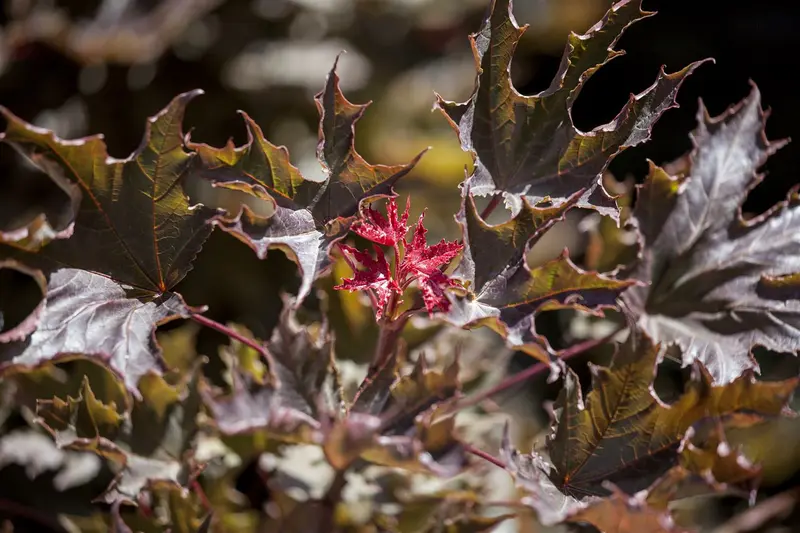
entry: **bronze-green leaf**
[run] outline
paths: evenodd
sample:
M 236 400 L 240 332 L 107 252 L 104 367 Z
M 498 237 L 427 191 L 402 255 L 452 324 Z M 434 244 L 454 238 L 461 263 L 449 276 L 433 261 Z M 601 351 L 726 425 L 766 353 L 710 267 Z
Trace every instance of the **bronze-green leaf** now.
M 660 349 L 644 333 L 634 334 L 621 346 L 609 368 L 592 366 L 593 385 L 584 402 L 577 377 L 570 369 L 565 376 L 564 387 L 556 403 L 559 414 L 556 430 L 548 440 L 548 448 L 555 470 L 551 475 L 553 482 L 566 493 L 577 496 L 606 493 L 601 484 L 608 480 L 630 494 L 642 489 L 678 462 L 678 445 L 692 424 L 709 416 L 719 416 L 744 410 L 765 415 L 777 415 L 782 411 L 798 383 L 798 378 L 775 382 L 759 382 L 749 373 L 724 386 L 714 386 L 709 374 L 699 363 L 695 365 L 693 376 L 682 396 L 672 405 L 665 405 L 651 392 Z
M 229 435 L 265 430 L 276 439 L 294 442 L 314 442 L 318 440 L 318 432 L 335 414 L 335 409 L 326 392 L 334 373 L 333 340 L 326 326 L 301 325 L 297 320 L 292 307 L 285 305 L 271 339 L 265 346 L 266 362 L 251 348 L 234 343 L 225 357 L 232 380 L 232 391 L 228 394 L 215 391 L 209 386 L 203 386 L 203 397 L 214 417 L 214 422 L 221 432 Z M 268 365 L 269 373 L 264 372 L 263 363 Z
M 216 148 L 203 144 L 189 144 L 198 154 L 202 173 L 216 185 L 243 191 L 274 203 L 275 213 L 267 218 L 258 216 L 245 206 L 235 217 L 218 217 L 215 223 L 247 244 L 263 259 L 270 248 L 277 247 L 288 251 L 300 269 L 302 281 L 297 300 L 302 300 L 309 292 L 313 281 L 330 266 L 329 249 L 334 242 L 344 237 L 362 201 L 376 196 L 389 194 L 397 180 L 409 173 L 423 154 L 421 153 L 406 165 L 369 165 L 354 148 L 355 124 L 362 116 L 368 104 L 359 105 L 349 102 L 340 90 L 335 64 L 329 74 L 324 89 L 314 97 L 320 116 L 317 156 L 325 175 L 324 181 L 306 180 L 290 162 L 287 150 L 266 140 L 260 127 L 242 112 L 248 132 L 248 143 L 238 148 L 229 143 L 226 147 Z
M 140 389 L 142 397 L 134 401 L 131 412 L 125 416 L 114 403 L 107 404 L 97 398 L 91 387 L 88 379 L 84 379 L 78 396 L 37 401 L 37 412 L 40 422 L 54 437 L 57 445 L 62 448 L 95 453 L 110 462 L 118 471 L 117 477 L 102 497 L 106 502 L 135 501 L 141 491 L 151 485 L 182 487 L 196 474 L 196 466 L 192 460 L 194 441 L 197 430 L 197 417 L 201 404 L 197 389 L 200 365 L 198 365 L 178 383 L 172 386 L 157 374 L 148 373 L 141 380 Z
M 652 14 L 641 10 L 641 0 L 622 0 L 613 5 L 604 18 L 583 35 L 571 33 L 558 70 L 549 88 L 534 96 L 525 96 L 518 93 L 511 83 L 510 68 L 515 49 L 525 29 L 519 27 L 513 17 L 511 0 L 493 0 L 491 9 L 479 32 L 470 37 L 478 75 L 472 97 L 464 103 L 448 102 L 439 97 L 438 104 L 458 134 L 463 149 L 473 154 L 475 161 L 474 173 L 466 180 L 472 193 L 480 196 L 502 194 L 514 214 L 523 208 L 523 198 L 534 204 L 547 198 L 558 206 L 580 191 L 579 206 L 596 209 L 605 214 L 617 217 L 616 206 L 599 184 L 598 179 L 612 158 L 622 150 L 648 140 L 653 125 L 666 110 L 676 106 L 675 98 L 682 82 L 701 62 L 696 62 L 673 74 L 666 75 L 662 68 L 654 84 L 640 94 L 631 97 L 615 119 L 588 132 L 579 131 L 573 123 L 571 115 L 574 102 L 588 79 L 607 62 L 623 53 L 613 48 L 624 30 L 630 25 Z
M 467 292 L 467 296 L 451 296 L 453 304 L 445 318 L 456 326 L 466 327 L 488 326 L 503 336 L 509 346 L 526 352 L 546 362 L 550 361 L 549 346 L 546 340 L 536 333 L 534 321 L 537 312 L 547 304 L 566 305 L 588 311 L 601 312 L 603 308 L 613 306 L 620 293 L 636 282 L 629 280 L 619 280 L 594 272 L 584 271 L 571 261 L 566 250 L 560 256 L 534 268 L 527 266 L 526 255 L 530 248 L 577 201 L 578 195 L 557 207 L 531 207 L 525 199 L 518 214 L 509 221 L 490 227 L 477 213 L 473 198 L 466 193 L 458 217 L 463 233 L 464 250 L 462 260 L 453 276 L 463 282 Z
M 191 268 L 191 264 L 212 229 L 209 220 L 218 213 L 201 205 L 191 205 L 182 187 L 194 156 L 184 150 L 181 124 L 187 103 L 201 91 L 180 94 L 164 110 L 148 120 L 141 146 L 123 161 L 109 157 L 101 135 L 70 141 L 60 139 L 51 132 L 31 126 L 2 108 L 8 125 L 1 137 L 66 190 L 81 199 L 71 238 L 55 240 L 34 253 L 22 242 L 0 243 L 0 258 L 10 258 L 41 270 L 48 280 L 42 311 L 36 318 L 37 329 L 29 337 L 0 344 L 0 365 L 32 365 L 60 356 L 79 354 L 94 355 L 122 374 L 129 389 L 135 392 L 139 378 L 149 370 L 164 370 L 153 332 L 157 324 L 189 312 L 179 295 L 169 292 Z

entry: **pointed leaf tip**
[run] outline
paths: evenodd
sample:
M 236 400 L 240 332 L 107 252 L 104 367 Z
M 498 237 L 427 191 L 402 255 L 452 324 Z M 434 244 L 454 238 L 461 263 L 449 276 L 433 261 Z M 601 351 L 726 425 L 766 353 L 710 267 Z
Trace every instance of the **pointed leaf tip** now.
M 514 215 L 520 210 L 523 197 L 533 204 L 548 197 L 557 206 L 578 190 L 587 189 L 587 193 L 579 203 L 580 207 L 595 209 L 608 216 L 619 217 L 616 206 L 601 196 L 592 195 L 595 189 L 602 189 L 599 178 L 611 159 L 624 149 L 647 140 L 654 123 L 674 102 L 674 97 L 682 80 L 701 63 L 696 63 L 675 74 L 659 76 L 655 84 L 632 99 L 614 120 L 589 132 L 580 132 L 571 121 L 572 104 L 583 86 L 595 71 L 620 54 L 613 48 L 624 30 L 631 24 L 650 15 L 641 10 L 641 2 L 618 2 L 585 35 L 572 34 L 565 49 L 560 68 L 549 88 L 538 95 L 522 96 L 514 89 L 510 80 L 509 67 L 516 46 L 523 31 L 513 18 L 511 2 L 493 2 L 480 31 L 471 37 L 478 78 L 472 97 L 464 103 L 449 102 L 437 96 L 437 105 L 457 132 L 463 149 L 475 157 L 475 170 L 467 179 L 475 195 L 503 194 Z M 550 154 L 534 158 L 531 154 Z
M 651 164 L 650 173 L 640 189 L 633 217 L 644 241 L 640 262 L 634 268 L 633 277 L 647 283 L 623 295 L 628 307 L 637 315 L 639 326 L 657 336 L 657 340 L 676 343 L 683 348 L 683 364 L 688 365 L 697 360 L 703 363 L 718 384 L 730 382 L 748 370 L 758 368 L 750 352 L 756 344 L 775 351 L 793 353 L 800 350 L 800 337 L 796 334 L 800 311 L 796 300 L 772 292 L 764 278 L 784 277 L 789 281 L 800 269 L 800 241 L 794 232 L 786 230 L 800 222 L 800 210 L 791 197 L 760 216 L 746 222 L 741 219 L 741 206 L 753 185 L 761 180 L 758 169 L 785 142 L 767 140 L 764 129 L 767 114 L 761 107 L 759 90 L 754 86 L 746 98 L 717 117 L 711 117 L 703 105 L 698 109 L 698 125 L 692 136 L 694 147 L 679 178 L 671 176 L 664 170 Z

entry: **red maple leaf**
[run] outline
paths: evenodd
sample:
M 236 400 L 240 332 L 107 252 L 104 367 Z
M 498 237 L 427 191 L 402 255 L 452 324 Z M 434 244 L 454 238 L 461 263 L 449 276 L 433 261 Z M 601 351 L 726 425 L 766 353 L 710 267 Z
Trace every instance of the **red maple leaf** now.
M 380 319 L 387 311 L 387 304 L 394 310 L 402 301 L 401 297 L 405 289 L 416 280 L 420 289 L 425 307 L 430 316 L 437 309 L 446 312 L 450 309 L 450 302 L 445 294 L 446 289 L 461 286 L 458 282 L 450 278 L 441 270 L 462 251 L 463 245 L 456 242 L 448 242 L 443 239 L 438 243 L 431 246 L 427 246 L 424 222 L 425 213 L 421 214 L 410 242 L 405 240 L 410 202 L 407 202 L 405 211 L 399 219 L 395 198 L 390 198 L 387 203 L 387 218 L 371 208 L 361 212 L 362 219 L 354 224 L 352 231 L 373 242 L 377 257 L 373 258 L 370 254 L 345 245 L 340 245 L 346 259 L 354 271 L 354 278 L 344 279 L 335 289 L 352 291 L 359 290 L 375 291 L 372 296 L 376 309 L 376 318 Z M 382 250 L 377 245 L 393 246 L 398 263 L 393 274 Z M 401 252 L 400 241 L 404 246 Z M 364 270 L 357 269 L 359 264 Z
M 416 279 L 420 288 L 426 308 L 431 315 L 437 307 L 446 313 L 450 307 L 450 302 L 444 294 L 444 290 L 449 287 L 459 287 L 458 282 L 449 278 L 441 271 L 441 267 L 445 266 L 462 251 L 463 245 L 456 242 L 447 242 L 443 239 L 438 243 L 432 246 L 428 246 L 426 240 L 427 231 L 424 225 L 424 211 L 420 216 L 411 242 L 406 244 L 405 254 L 399 268 L 397 278 L 404 281 Z M 406 286 L 401 282 L 401 288 Z
M 334 287 L 334 289 L 354 291 L 361 290 L 373 290 L 377 301 L 376 319 L 380 319 L 392 294 L 403 293 L 392 275 L 391 270 L 383 252 L 377 245 L 373 245 L 377 256 L 373 258 L 370 254 L 344 244 L 340 244 L 341 249 L 354 272 L 354 277 L 350 279 L 343 279 L 341 284 Z M 359 270 L 354 266 L 353 260 L 362 266 L 365 270 Z
M 375 243 L 393 247 L 403 240 L 408 230 L 408 222 L 410 203 L 410 196 L 407 200 L 405 211 L 398 220 L 398 212 L 395 197 L 390 197 L 387 203 L 387 218 L 370 206 L 360 214 L 364 217 L 353 224 L 352 229 L 355 233 Z

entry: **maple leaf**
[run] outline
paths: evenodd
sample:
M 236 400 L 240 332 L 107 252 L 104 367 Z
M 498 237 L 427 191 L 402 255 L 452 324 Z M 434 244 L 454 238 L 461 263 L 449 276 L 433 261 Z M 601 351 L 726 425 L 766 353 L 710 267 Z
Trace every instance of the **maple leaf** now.
M 408 229 L 408 223 L 410 204 L 410 196 L 408 196 L 404 213 L 398 219 L 396 197 L 389 196 L 386 206 L 387 214 L 386 218 L 369 204 L 366 209 L 362 208 L 359 219 L 352 225 L 351 230 L 355 233 L 374 243 L 393 247 L 405 239 Z
M 341 419 L 330 429 L 323 446 L 329 462 L 337 468 L 342 468 L 359 458 L 377 464 L 448 477 L 459 473 L 466 463 L 464 447 L 454 435 L 455 417 L 442 417 L 442 410 L 460 391 L 458 360 L 441 370 L 430 369 L 422 353 L 410 373 L 399 377 L 398 372 L 403 365 L 402 357 L 378 372 L 386 377 L 373 376 L 353 401 L 345 418 Z
M 479 32 L 469 36 L 478 73 L 475 89 L 470 99 L 463 103 L 450 102 L 438 97 L 438 105 L 458 134 L 463 149 L 473 154 L 476 167 L 466 183 L 473 194 L 480 196 L 502 194 L 514 215 L 523 208 L 523 199 L 534 205 L 543 199 L 559 205 L 578 192 L 582 192 L 577 206 L 591 208 L 616 218 L 618 214 L 614 203 L 599 184 L 598 179 L 612 158 L 622 150 L 648 140 L 654 123 L 667 110 L 676 106 L 675 98 L 682 81 L 702 62 L 696 62 L 673 74 L 664 74 L 663 66 L 654 84 L 640 94 L 632 96 L 615 119 L 588 132 L 582 132 L 575 127 L 571 116 L 573 104 L 587 81 L 600 67 L 623 53 L 613 49 L 623 31 L 631 24 L 653 14 L 641 11 L 641 0 L 623 0 L 613 5 L 604 18 L 583 35 L 571 33 L 558 70 L 549 88 L 537 95 L 523 96 L 516 91 L 511 82 L 510 67 L 514 51 L 526 27 L 520 28 L 513 17 L 511 0 L 493 0 L 491 9 Z
M 794 352 L 800 349 L 800 301 L 796 299 L 800 278 L 791 275 L 800 272 L 800 240 L 794 228 L 800 216 L 798 197 L 793 193 L 789 199 L 763 214 L 745 222 L 741 218 L 740 207 L 748 193 L 762 178 L 756 173 L 759 166 L 785 142 L 768 142 L 764 133 L 766 114 L 761 110 L 759 93 L 754 84 L 750 95 L 737 106 L 712 119 L 701 104 L 687 174 L 673 177 L 654 165 L 640 190 L 633 215 L 644 240 L 640 261 L 631 276 L 648 283 L 625 293 L 624 299 L 640 326 L 658 341 L 676 343 L 683 350 L 683 365 L 699 360 L 708 368 L 716 383 L 731 382 L 748 369 L 758 369 L 749 352 L 756 344 L 778 352 Z
M 377 245 L 373 245 L 376 256 L 374 258 L 368 253 L 346 245 L 339 245 L 344 255 L 353 257 L 350 262 L 354 261 L 364 267 L 365 271 L 354 268 L 354 277 L 349 279 L 343 279 L 341 284 L 334 286 L 334 290 L 347 290 L 352 291 L 371 290 L 375 292 L 377 303 L 375 314 L 376 321 L 381 319 L 387 304 L 392 295 L 402 293 L 400 287 L 394 278 L 383 251 Z
M 201 91 L 180 94 L 162 111 L 148 120 L 141 146 L 123 161 L 109 157 L 101 135 L 70 141 L 60 139 L 51 132 L 32 126 L 2 108 L 8 126 L 1 137 L 63 188 L 81 197 L 72 237 L 53 241 L 34 254 L 11 243 L 0 246 L 0 257 L 10 258 L 41 270 L 48 280 L 43 309 L 37 318 L 38 329 L 28 338 L 0 345 L 0 361 L 5 365 L 31 365 L 62 355 L 84 353 L 99 357 L 124 376 L 127 387 L 135 392 L 138 380 L 146 371 L 164 368 L 153 335 L 156 324 L 190 313 L 180 296 L 170 291 L 189 271 L 193 260 L 212 229 L 208 222 L 217 212 L 199 205 L 191 206 L 182 186 L 193 156 L 184 151 L 181 124 L 187 103 Z
M 564 387 L 557 400 L 558 423 L 547 444 L 554 470 L 550 477 L 561 490 L 570 495 L 603 494 L 602 481 L 609 481 L 629 493 L 642 489 L 678 462 L 678 446 L 691 425 L 707 417 L 719 416 L 744 410 L 765 415 L 779 415 L 784 408 L 800 379 L 771 382 L 757 382 L 750 372 L 725 385 L 715 387 L 708 373 L 699 362 L 694 365 L 692 380 L 687 384 L 685 392 L 671 405 L 665 405 L 651 392 L 659 356 L 659 346 L 654 344 L 644 332 L 633 333 L 620 348 L 609 368 L 592 366 L 593 386 L 584 403 L 577 376 L 569 368 L 564 378 Z
M 720 483 L 731 484 L 747 484 L 753 489 L 757 483 L 757 479 L 761 473 L 760 466 L 752 463 L 742 452 L 728 442 L 724 425 L 722 419 L 712 418 L 697 423 L 689 429 L 679 449 L 681 466 L 689 471 L 698 473 Z M 752 418 L 763 419 L 757 415 L 747 414 L 748 426 L 757 422 Z M 736 413 L 722 418 L 741 415 Z
M 74 214 L 68 217 L 69 221 L 65 227 L 60 228 L 52 225 L 46 214 L 42 213 L 34 216 L 34 218 L 12 228 L 4 229 L 0 228 L 0 243 L 7 243 L 12 244 L 17 247 L 34 251 L 53 240 L 60 239 L 66 239 L 72 236 L 74 228 L 73 222 Z M 73 204 L 77 204 L 81 195 L 72 195 Z M 74 208 L 73 213 L 78 211 Z
M 380 248 L 373 244 L 377 256 L 375 260 L 369 254 L 346 245 L 340 245 L 345 257 L 350 256 L 366 270 L 358 270 L 353 261 L 347 260 L 354 271 L 354 278 L 342 280 L 341 284 L 332 288 L 336 290 L 374 290 L 376 320 L 380 320 L 386 313 L 394 313 L 405 289 L 416 280 L 426 309 L 431 316 L 437 308 L 445 312 L 450 309 L 450 302 L 445 295 L 446 289 L 460 287 L 459 283 L 443 273 L 442 269 L 464 249 L 461 243 L 442 241 L 429 247 L 426 240 L 427 230 L 424 226 L 425 211 L 420 216 L 410 243 L 406 238 L 408 209 L 398 222 L 395 203 L 393 197 L 387 204 L 388 221 L 381 216 L 383 228 L 393 228 L 391 238 L 387 237 L 387 230 L 378 230 L 373 221 L 378 213 L 368 214 L 354 225 L 358 234 L 382 244 L 389 242 L 394 249 L 397 266 L 393 274 Z M 399 298 L 390 303 L 392 296 Z
M 794 443 L 800 433 L 800 419 L 795 412 L 783 412 L 775 417 L 748 412 L 739 412 L 702 421 L 694 426 L 682 446 L 682 461 L 686 468 L 695 471 L 705 472 L 721 483 L 743 485 L 748 491 L 760 487 L 773 487 L 784 483 L 800 470 L 800 452 L 795 445 L 775 454 L 775 443 Z
M 402 280 L 415 279 L 421 291 L 427 311 L 432 315 L 435 309 L 439 309 L 443 312 L 447 312 L 450 308 L 450 302 L 445 295 L 445 288 L 455 288 L 461 286 L 457 282 L 444 275 L 440 268 L 445 266 L 462 251 L 464 245 L 454 242 L 447 242 L 443 239 L 438 243 L 431 246 L 427 246 L 426 237 L 427 230 L 424 226 L 425 211 L 419 217 L 411 243 L 406 244 L 405 254 L 398 268 L 397 277 Z
M 295 442 L 316 442 L 322 426 L 335 413 L 325 397 L 325 382 L 332 374 L 334 364 L 332 339 L 325 324 L 316 333 L 298 323 L 291 306 L 285 305 L 280 317 L 280 321 L 267 346 L 268 374 L 242 362 L 258 357 L 253 349 L 232 340 L 233 361 L 229 361 L 233 381 L 231 394 L 218 393 L 205 383 L 201 389 L 204 401 L 214 415 L 214 423 L 222 433 L 231 435 L 265 429 L 276 438 Z
M 676 526 L 668 510 L 655 508 L 649 505 L 646 492 L 630 496 L 611 486 L 612 496 L 592 503 L 568 517 L 564 522 L 590 524 L 604 533 L 674 533 L 687 532 L 684 528 Z
M 95 395 L 88 378 L 84 378 L 77 397 L 68 396 L 65 401 L 55 396 L 52 400 L 37 400 L 37 419 L 53 436 L 59 448 L 96 453 L 117 467 L 118 474 L 101 499 L 109 503 L 124 501 L 135 502 L 141 491 L 149 487 L 158 486 L 181 488 L 197 475 L 197 469 L 192 460 L 192 443 L 197 430 L 196 418 L 201 406 L 197 385 L 199 374 L 199 364 L 180 382 L 172 386 L 159 375 L 149 373 L 142 377 L 140 388 L 143 397 L 135 400 L 130 413 L 121 412 L 115 402 L 105 403 Z M 110 382 L 122 392 L 123 384 L 114 377 Z
M 242 112 L 248 132 L 248 143 L 238 148 L 230 142 L 224 148 L 216 148 L 203 144 L 188 143 L 198 154 L 202 173 L 217 186 L 241 190 L 272 202 L 276 212 L 266 219 L 256 215 L 245 206 L 235 218 L 220 216 L 213 222 L 247 244 L 263 259 L 270 248 L 277 247 L 287 250 L 300 268 L 302 280 L 297 299 L 297 304 L 309 293 L 312 282 L 330 266 L 329 250 L 335 242 L 345 236 L 363 201 L 388 193 L 396 182 L 413 168 L 424 152 L 405 165 L 370 165 L 356 152 L 354 146 L 354 127 L 369 104 L 357 105 L 348 101 L 341 92 L 335 62 L 323 90 L 314 97 L 320 116 L 317 156 L 325 172 L 325 179 L 320 182 L 305 179 L 290 162 L 287 150 L 269 143 L 256 123 Z
M 526 199 L 517 215 L 507 222 L 492 226 L 488 225 L 479 217 L 472 197 L 468 192 L 462 200 L 462 206 L 457 218 L 463 232 L 464 254 L 452 277 L 462 281 L 468 292 L 466 296 L 451 297 L 452 306 L 445 318 L 455 326 L 471 328 L 486 325 L 504 337 L 508 346 L 524 351 L 546 362 L 550 360 L 548 342 L 536 333 L 534 323 L 536 313 L 549 307 L 565 305 L 596 313 L 604 307 L 613 305 L 618 295 L 635 282 L 610 278 L 595 272 L 587 272 L 578 267 L 570 260 L 566 250 L 558 257 L 534 268 L 529 267 L 526 260 L 527 252 L 554 223 L 563 218 L 563 214 L 576 200 L 576 195 L 567 203 L 558 206 L 542 208 L 529 206 Z
M 22 320 L 15 324 L 4 324 L 6 317 L 3 316 L 2 308 L 0 311 L 0 354 L 2 354 L 2 343 L 6 343 L 22 340 L 35 330 L 39 321 L 41 315 L 44 310 L 44 300 L 42 299 L 30 313 Z M 0 260 L 0 270 L 12 270 L 27 276 L 33 280 L 37 286 L 43 298 L 47 291 L 47 281 L 44 275 L 38 270 L 29 268 L 19 262 L 12 260 Z
M 508 425 L 506 425 L 501 446 L 501 456 L 507 470 L 513 477 L 518 487 L 524 490 L 526 497 L 521 501 L 534 509 L 540 522 L 546 526 L 569 523 L 591 524 L 602 532 L 627 533 L 649 532 L 660 533 L 677 533 L 680 529 L 675 528 L 667 506 L 671 501 L 687 495 L 706 495 L 718 492 L 719 488 L 708 484 L 681 467 L 674 467 L 644 489 L 631 496 L 612 483 L 604 481 L 602 485 L 608 496 L 602 497 L 586 493 L 578 497 L 561 491 L 551 480 L 552 465 L 535 451 L 524 455 L 510 445 Z

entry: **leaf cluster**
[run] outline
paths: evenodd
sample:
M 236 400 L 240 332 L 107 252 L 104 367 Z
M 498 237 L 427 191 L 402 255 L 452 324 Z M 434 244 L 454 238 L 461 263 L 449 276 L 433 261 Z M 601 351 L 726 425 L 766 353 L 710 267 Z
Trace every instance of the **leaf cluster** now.
M 796 233 L 797 193 L 763 214 L 745 220 L 741 207 L 749 191 L 764 177 L 757 171 L 785 142 L 768 141 L 758 89 L 717 118 L 700 106 L 691 152 L 678 163 L 651 167 L 630 208 L 605 190 L 601 178 L 617 153 L 648 140 L 655 122 L 675 104 L 680 85 L 702 62 L 668 75 L 662 68 L 651 86 L 631 98 L 612 121 L 585 132 L 576 128 L 570 112 L 589 77 L 622 52 L 614 48 L 625 28 L 649 16 L 638 0 L 620 0 L 585 34 L 570 33 L 559 69 L 547 90 L 525 97 L 512 86 L 509 67 L 521 35 L 509 0 L 494 0 L 481 27 L 470 39 L 477 74 L 473 92 L 466 102 L 435 101 L 474 164 L 461 185 L 460 242 L 427 243 L 423 213 L 409 239 L 409 205 L 399 214 L 394 187 L 419 161 L 425 150 L 405 165 L 369 164 L 355 149 L 355 127 L 368 105 L 351 103 L 341 91 L 335 63 L 315 101 L 319 114 L 317 158 L 325 176 L 309 180 L 244 111 L 247 142 L 216 147 L 192 140 L 183 127 L 186 106 L 201 90 L 181 94 L 146 122 L 141 145 L 125 160 L 109 157 L 102 135 L 67 141 L 2 109 L 7 126 L 1 138 L 52 180 L 68 199 L 61 213 L 42 213 L 0 231 L 0 270 L 28 279 L 41 297 L 26 317 L 0 328 L 1 407 L 22 412 L 30 444 L 45 431 L 52 439 L 46 455 L 32 458 L 3 448 L 11 434 L 0 436 L 0 471 L 12 460 L 65 473 L 77 456 L 93 462 L 87 477 L 104 485 L 86 510 L 51 513 L 81 531 L 475 532 L 492 530 L 502 523 L 583 524 L 607 533 L 670 532 L 694 528 L 676 512 L 676 504 L 694 497 L 735 497 L 756 506 L 774 486 L 795 495 L 799 453 L 773 454 L 771 448 L 796 440 L 800 426 L 791 401 L 800 378 L 796 373 L 771 381 L 760 379 L 756 348 L 774 359 L 800 350 L 800 248 Z M 300 280 L 298 294 L 282 298 L 279 325 L 263 340 L 238 324 L 219 324 L 175 291 L 214 229 L 234 236 L 263 260 L 276 247 L 296 263 Z M 475 420 L 494 421 L 483 400 L 545 370 L 560 383 L 542 447 L 516 442 L 508 425 L 476 438 Z M 621 264 L 607 273 L 593 270 L 563 253 L 538 265 L 529 260 L 531 248 L 571 210 L 592 210 L 607 219 L 597 264 Z M 333 305 L 343 290 L 366 293 L 379 331 L 374 356 L 361 368 L 336 340 Z M 567 311 L 611 323 L 614 335 L 559 350 L 535 326 L 546 311 Z M 501 339 L 492 350 L 473 350 L 446 344 L 444 356 L 431 348 L 418 320 L 438 331 L 489 329 Z M 244 204 L 234 213 L 193 203 L 186 190 L 199 181 L 267 204 L 267 215 Z M 534 358 L 533 369 L 496 384 L 481 383 L 490 366 L 503 364 L 501 345 Z M 583 383 L 567 359 L 604 344 L 615 349 L 609 365 L 588 364 L 592 383 Z M 208 327 L 230 338 L 216 353 L 198 354 L 198 326 Z M 239 481 L 251 471 L 268 495 L 247 503 Z M 657 391 L 659 378 L 673 365 L 686 370 L 669 395 Z M 513 499 L 494 497 L 497 472 L 516 483 Z M 14 291 L 2 295 L 2 310 L 22 305 Z M 504 205 L 507 219 L 491 225 L 488 217 Z M 632 248 L 615 239 L 625 230 L 635 236 Z M 372 251 L 360 250 L 358 238 L 373 242 Z

